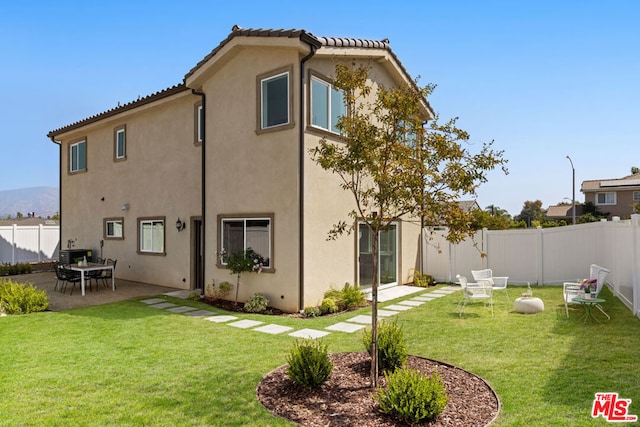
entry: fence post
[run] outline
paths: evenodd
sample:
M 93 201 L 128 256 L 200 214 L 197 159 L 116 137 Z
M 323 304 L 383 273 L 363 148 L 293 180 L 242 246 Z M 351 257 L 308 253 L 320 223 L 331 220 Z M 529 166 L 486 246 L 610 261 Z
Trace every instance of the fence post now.
M 639 257 L 640 253 L 638 229 L 640 225 L 640 214 L 631 214 L 632 236 L 632 260 L 631 266 L 632 288 L 633 314 L 638 317 L 640 317 L 640 300 L 639 267 Z
M 537 264 L 536 280 L 538 285 L 544 285 L 545 281 L 544 280 L 544 259 L 543 255 L 544 251 L 544 235 L 543 230 L 541 226 L 536 226 L 537 231 L 536 238 L 537 252 L 536 256 L 537 260 L 536 264 Z
M 12 250 L 11 259 L 11 264 L 16 264 L 16 236 L 18 228 L 17 224 L 13 224 L 12 228 L 11 245 Z

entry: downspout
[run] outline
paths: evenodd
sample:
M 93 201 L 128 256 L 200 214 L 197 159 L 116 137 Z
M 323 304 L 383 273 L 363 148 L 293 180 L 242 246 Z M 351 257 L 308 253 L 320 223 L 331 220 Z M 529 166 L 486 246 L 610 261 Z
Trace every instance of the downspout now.
M 202 124 L 201 122 L 202 129 L 201 138 L 202 136 L 201 151 L 201 214 L 202 222 L 201 220 L 202 234 L 201 238 L 202 240 L 201 245 L 202 267 L 202 287 L 204 292 L 206 268 L 206 232 L 206 171 L 206 93 L 192 89 L 192 94 L 200 96 L 202 100 Z M 195 284 L 198 286 L 201 284 Z
M 60 141 L 56 141 L 54 135 L 49 136 L 49 137 L 53 143 L 59 145 L 59 171 L 58 175 L 59 185 L 58 184 L 59 190 L 58 212 L 59 218 L 59 256 L 62 249 L 62 211 L 61 213 L 62 196 L 62 144 Z
M 310 48 L 310 53 L 301 59 L 300 64 L 299 122 L 299 217 L 299 293 L 298 310 L 304 309 L 304 293 L 305 289 L 304 282 L 304 181 L 305 137 L 305 112 L 306 110 L 304 101 L 305 97 L 304 85 L 305 73 L 305 64 L 315 53 L 317 48 L 314 44 L 309 44 Z

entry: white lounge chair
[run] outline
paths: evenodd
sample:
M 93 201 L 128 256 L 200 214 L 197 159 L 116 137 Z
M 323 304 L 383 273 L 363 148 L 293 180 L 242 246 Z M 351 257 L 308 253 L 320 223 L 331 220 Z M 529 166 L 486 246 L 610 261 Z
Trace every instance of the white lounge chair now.
M 569 282 L 564 282 L 563 287 L 563 292 L 566 316 L 569 317 L 568 308 L 568 304 L 579 304 L 573 300 L 573 299 L 582 295 L 581 283 Z M 597 298 L 604 285 L 606 277 L 611 271 L 595 264 L 590 265 L 590 274 L 589 279 L 596 280 L 596 289 L 590 293 L 595 293 L 594 297 Z M 610 317 L 599 304 L 594 305 L 610 320 Z
M 480 282 L 486 283 L 487 285 L 491 286 L 494 291 L 499 290 L 504 290 L 508 300 L 509 298 L 507 286 L 508 277 L 502 276 L 493 276 L 492 269 L 484 269 L 482 270 L 472 270 L 471 272 L 473 276 L 475 281 Z
M 458 305 L 462 304 L 459 312 L 459 316 L 462 317 L 463 312 L 467 302 L 470 301 L 484 301 L 486 306 L 487 301 L 491 309 L 492 318 L 494 318 L 493 303 L 492 299 L 493 287 L 479 283 L 468 283 L 466 276 L 456 275 L 457 278 L 461 286 L 463 293 L 463 300 Z

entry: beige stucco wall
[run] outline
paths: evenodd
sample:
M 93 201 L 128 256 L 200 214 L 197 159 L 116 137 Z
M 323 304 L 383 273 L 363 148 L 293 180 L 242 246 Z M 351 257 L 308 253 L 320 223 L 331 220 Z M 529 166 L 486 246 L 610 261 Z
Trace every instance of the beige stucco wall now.
M 619 191 L 616 191 L 612 189 L 603 189 L 602 191 L 596 192 L 585 192 L 585 202 L 590 202 L 594 203 L 600 212 L 609 213 L 608 217 L 609 219 L 614 216 L 618 216 L 622 219 L 629 219 L 630 215 L 634 213 L 632 206 L 634 204 L 633 197 L 634 191 L 640 191 L 640 189 L 635 189 Z M 607 193 L 610 192 L 616 192 L 616 205 L 600 205 L 596 204 L 596 193 Z
M 224 64 L 202 87 L 207 96 L 206 123 L 207 164 L 206 207 L 206 236 L 207 256 L 205 278 L 206 282 L 227 280 L 235 285 L 235 279 L 228 270 L 217 265 L 219 215 L 245 217 L 257 214 L 273 214 L 272 235 L 273 240 L 272 272 L 242 274 L 238 300 L 245 301 L 255 292 L 263 293 L 274 307 L 296 312 L 298 304 L 298 128 L 283 126 L 280 130 L 256 134 L 256 120 L 258 97 L 256 77 L 261 74 L 285 68 L 292 70 L 290 77 L 293 83 L 293 99 L 297 100 L 299 54 L 296 48 L 266 49 L 258 47 L 248 47 L 241 50 L 232 61 Z M 289 114 L 294 123 L 298 122 L 297 108 Z
M 187 92 L 183 92 L 150 107 L 119 115 L 74 133 L 60 136 L 62 151 L 62 195 L 61 199 L 62 221 L 62 249 L 66 248 L 67 239 L 75 239 L 74 248 L 93 248 L 95 255 L 100 256 L 100 240 L 104 239 L 103 258 L 118 259 L 116 274 L 118 278 L 186 289 L 190 288 L 190 239 L 188 229 L 179 233 L 174 226 L 177 218 L 188 221 L 190 217 L 200 215 L 200 147 L 194 145 L 194 104 L 200 99 Z M 144 217 L 165 217 L 165 256 L 138 254 L 137 219 Z M 69 143 L 84 137 L 87 142 L 87 172 L 68 174 Z M 124 240 L 108 240 L 103 238 L 103 218 L 122 217 L 124 221 Z M 114 161 L 114 128 L 126 124 L 126 161 Z M 129 210 L 123 212 L 122 205 L 129 203 Z

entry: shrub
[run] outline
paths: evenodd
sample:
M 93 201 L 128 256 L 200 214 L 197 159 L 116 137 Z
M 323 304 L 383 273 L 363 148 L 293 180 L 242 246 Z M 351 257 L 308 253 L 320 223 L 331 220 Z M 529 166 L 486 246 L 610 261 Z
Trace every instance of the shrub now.
M 333 365 L 327 353 L 327 346 L 316 340 L 307 339 L 296 341 L 287 358 L 288 366 L 285 372 L 294 382 L 308 389 L 313 389 L 319 387 L 328 380 L 333 369 Z
M 376 397 L 380 412 L 393 415 L 410 423 L 418 423 L 435 419 L 441 414 L 448 402 L 448 398 L 445 387 L 438 374 L 434 371 L 430 377 L 416 370 L 403 368 L 390 373 L 385 373 L 387 389 L 379 388 Z
M 211 280 L 213 281 L 205 286 L 205 296 L 212 300 L 222 299 L 228 295 L 231 289 L 232 285 L 229 281 L 224 281 L 218 284 L 218 287 L 216 287 L 215 280 Z
M 404 342 L 402 329 L 397 324 L 395 319 L 389 322 L 385 321 L 378 323 L 378 359 L 379 367 L 383 370 L 388 370 L 393 371 L 404 365 L 408 357 L 408 352 Z M 369 355 L 372 355 L 372 342 L 371 329 L 367 328 L 364 332 L 363 337 L 363 343 Z
M 305 307 L 303 311 L 303 315 L 308 318 L 317 317 L 321 315 L 321 311 L 319 307 Z
M 423 274 L 419 271 L 418 270 L 414 270 L 413 282 L 415 286 L 423 287 L 427 287 L 435 284 L 435 281 L 432 276 L 427 274 Z
M 331 314 L 335 313 L 339 311 L 339 308 L 336 302 L 333 298 L 324 298 L 321 304 L 320 309 L 321 314 Z
M 0 279 L 0 311 L 9 314 L 23 314 L 43 311 L 48 308 L 48 299 L 45 291 L 36 289 L 32 284 L 22 284 L 6 279 Z
M 14 264 L 8 263 L 0 264 L 0 276 L 14 275 L 32 273 L 33 269 L 32 265 L 28 263 L 20 263 Z
M 265 296 L 259 293 L 254 293 L 244 305 L 244 310 L 248 312 L 255 313 L 259 313 L 265 311 L 268 305 L 269 301 Z
M 324 299 L 332 299 L 336 304 L 339 309 L 335 311 L 350 310 L 365 305 L 366 301 L 365 297 L 358 285 L 351 285 L 347 282 L 341 290 L 333 288 L 324 293 Z
M 200 294 L 197 292 L 193 291 L 192 293 L 191 291 L 187 297 L 188 300 L 194 301 L 198 301 L 202 298 L 200 298 Z

